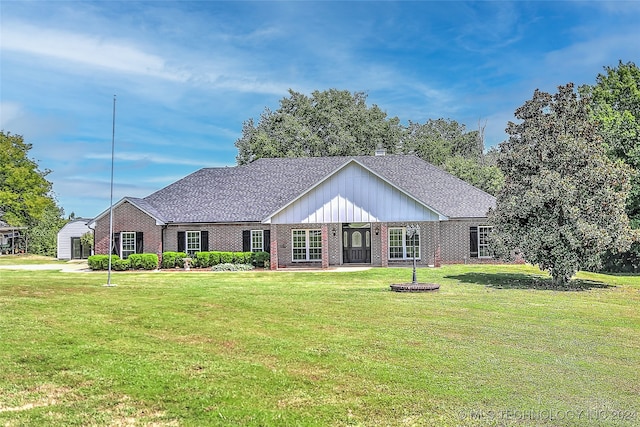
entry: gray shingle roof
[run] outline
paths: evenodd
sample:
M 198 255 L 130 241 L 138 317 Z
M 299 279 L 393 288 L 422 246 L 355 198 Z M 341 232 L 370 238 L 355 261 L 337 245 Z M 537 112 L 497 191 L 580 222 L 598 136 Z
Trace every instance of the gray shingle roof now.
M 247 165 L 221 168 L 204 168 L 142 199 L 128 198 L 136 205 L 164 222 L 188 223 L 193 222 L 257 222 L 262 221 L 332 174 L 350 161 L 355 160 L 429 207 L 450 218 L 475 217 L 485 217 L 490 207 L 495 206 L 495 198 L 415 156 L 388 155 L 384 156 L 370 156 L 260 159 Z

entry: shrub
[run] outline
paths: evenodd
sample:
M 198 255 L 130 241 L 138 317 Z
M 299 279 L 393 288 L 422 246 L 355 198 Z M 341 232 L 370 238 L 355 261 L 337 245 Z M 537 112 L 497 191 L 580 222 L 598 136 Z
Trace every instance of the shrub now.
M 270 253 L 262 251 L 258 252 L 253 253 L 253 264 L 258 267 L 264 267 L 268 268 L 270 265 Z
M 232 264 L 234 259 L 233 252 L 220 252 L 220 263 L 223 264 Z
M 220 252 L 216 251 L 212 251 L 214 252 L 210 252 L 209 263 L 210 261 L 210 266 L 214 266 L 218 264 L 220 264 Z
M 108 270 L 109 262 L 109 255 L 93 255 L 88 258 L 88 263 L 89 267 L 93 270 Z M 130 264 L 128 260 L 124 260 L 120 259 L 117 255 L 111 255 L 111 264 L 112 270 L 121 271 L 128 269 Z
M 185 267 L 184 266 L 184 258 L 185 258 L 189 257 L 187 253 L 183 252 L 177 252 L 176 254 L 175 263 L 176 267 L 181 268 Z
M 210 261 L 210 252 L 196 252 L 193 257 L 193 266 L 203 268 L 210 267 L 211 265 L 209 259 Z
M 128 258 L 131 268 L 135 269 L 154 270 L 158 268 L 158 258 L 157 254 L 145 253 L 147 254 L 131 254 Z
M 254 269 L 253 265 L 247 264 L 240 264 L 226 263 L 222 263 L 212 267 L 212 271 L 248 271 Z
M 232 253 L 233 257 L 233 261 L 231 261 L 235 264 L 243 264 L 245 263 L 244 259 L 245 260 L 244 252 L 234 252 Z
M 128 259 L 120 259 L 120 258 L 116 256 L 112 256 L 112 269 L 116 271 L 124 271 L 130 268 L 130 263 Z
M 90 269 L 95 270 L 103 270 L 107 268 L 102 266 L 109 263 L 108 262 L 108 255 L 92 255 L 88 257 L 88 265 Z
M 183 252 L 179 252 L 167 251 L 162 254 L 162 268 L 176 268 L 177 266 L 182 267 L 184 266 L 184 262 L 181 260 L 187 256 L 187 254 Z M 180 260 L 180 264 L 178 264 L 178 259 Z

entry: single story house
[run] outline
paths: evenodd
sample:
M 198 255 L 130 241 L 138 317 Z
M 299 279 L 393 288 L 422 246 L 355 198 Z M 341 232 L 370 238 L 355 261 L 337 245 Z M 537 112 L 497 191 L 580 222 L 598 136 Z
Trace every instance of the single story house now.
M 57 258 L 66 260 L 73 259 L 87 259 L 91 254 L 91 246 L 83 245 L 81 241 L 81 236 L 88 232 L 92 231 L 88 225 L 91 219 L 79 218 L 71 221 L 64 225 L 57 234 Z
M 201 169 L 144 198 L 125 197 L 113 205 L 114 252 L 124 258 L 133 253 L 157 253 L 160 257 L 163 251 L 183 251 L 189 253 L 211 250 L 230 251 L 270 251 L 272 269 L 299 266 L 329 267 L 350 264 L 384 266 L 410 264 L 415 254 L 418 265 L 438 266 L 442 263 L 476 262 L 489 259 L 487 213 L 495 204 L 495 198 L 450 174 L 412 155 L 364 156 L 299 158 L 263 158 L 242 166 Z M 93 219 L 90 225 L 95 231 L 95 253 L 109 253 L 109 209 Z

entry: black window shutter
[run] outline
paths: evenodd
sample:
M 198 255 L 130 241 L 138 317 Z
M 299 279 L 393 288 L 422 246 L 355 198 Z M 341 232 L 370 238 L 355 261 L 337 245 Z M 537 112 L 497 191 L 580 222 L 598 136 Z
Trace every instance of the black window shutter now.
M 270 230 L 264 230 L 263 233 L 263 250 L 266 252 L 270 252 Z
M 247 252 L 251 251 L 251 231 L 249 230 L 243 230 L 242 234 L 243 242 L 243 252 Z
M 185 237 L 185 233 L 184 231 L 180 231 L 178 232 L 177 233 L 177 251 L 180 252 L 185 252 L 186 244 Z
M 141 232 L 136 232 L 136 253 L 140 254 L 143 253 L 144 253 L 143 240 L 143 233 Z
M 116 255 L 120 256 L 120 233 L 114 233 L 113 236 L 113 247 L 111 253 L 112 255 Z
M 209 251 L 209 235 L 208 231 L 201 231 L 200 236 L 201 240 L 200 244 L 201 243 L 200 247 L 203 252 Z
M 478 227 L 474 226 L 470 228 L 470 257 L 475 258 L 479 257 L 478 256 Z

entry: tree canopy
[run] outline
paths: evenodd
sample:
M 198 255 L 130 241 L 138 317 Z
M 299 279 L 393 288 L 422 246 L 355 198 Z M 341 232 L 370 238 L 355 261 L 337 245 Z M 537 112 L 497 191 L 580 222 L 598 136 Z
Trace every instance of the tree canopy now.
M 385 148 L 390 154 L 398 151 L 403 130 L 397 117 L 391 118 L 376 105 L 368 107 L 366 103 L 366 94 L 359 92 L 353 93 L 332 89 L 327 91 L 314 91 L 310 97 L 290 89 L 290 97 L 281 100 L 279 109 L 275 111 L 265 110 L 256 126 L 251 118 L 243 124 L 242 137 L 237 140 L 235 144 L 238 149 L 237 164 L 246 164 L 263 157 L 310 157 L 372 154 L 376 148 Z
M 24 142 L 23 136 L 1 131 L 0 136 L 0 210 L 3 220 L 13 226 L 30 226 L 35 224 L 42 216 L 46 209 L 56 204 L 51 195 L 52 184 L 45 177 L 51 172 L 48 170 L 40 171 L 37 163 L 27 156 L 33 145 Z
M 563 285 L 580 269 L 599 265 L 601 253 L 607 250 L 626 250 L 632 242 L 632 234 L 625 209 L 631 171 L 623 162 L 609 158 L 606 153 L 598 127 L 590 114 L 588 99 L 578 97 L 572 84 L 560 87 L 556 95 L 535 90 L 533 98 L 517 109 L 515 115 L 521 122 L 508 124 L 507 131 L 509 139 L 499 145 L 498 165 L 505 175 L 505 184 L 498 194 L 496 209 L 490 213 L 490 221 L 493 225 L 492 246 L 497 255 L 508 257 L 516 251 L 521 251 L 526 260 L 550 272 L 556 285 Z
M 47 170 L 41 171 L 36 161 L 30 159 L 28 155 L 32 145 L 25 142 L 22 136 L 2 131 L 0 135 L 0 219 L 13 226 L 27 226 L 28 248 L 30 252 L 51 256 L 55 256 L 56 242 L 57 233 L 64 224 L 62 209 L 58 207 L 51 192 L 52 184 L 45 177 L 51 172 Z
M 635 172 L 632 177 L 630 194 L 627 203 L 627 212 L 632 228 L 640 229 L 640 69 L 632 62 L 625 63 L 619 61 L 618 67 L 605 67 L 605 73 L 597 76 L 595 86 L 585 85 L 580 88 L 580 93 L 590 97 L 593 115 L 600 127 L 605 147 L 610 157 L 614 159 L 620 159 L 633 168 Z M 609 251 L 604 258 L 603 269 L 609 271 L 635 272 L 640 271 L 640 242 L 634 242 L 628 251 L 621 253 Z

